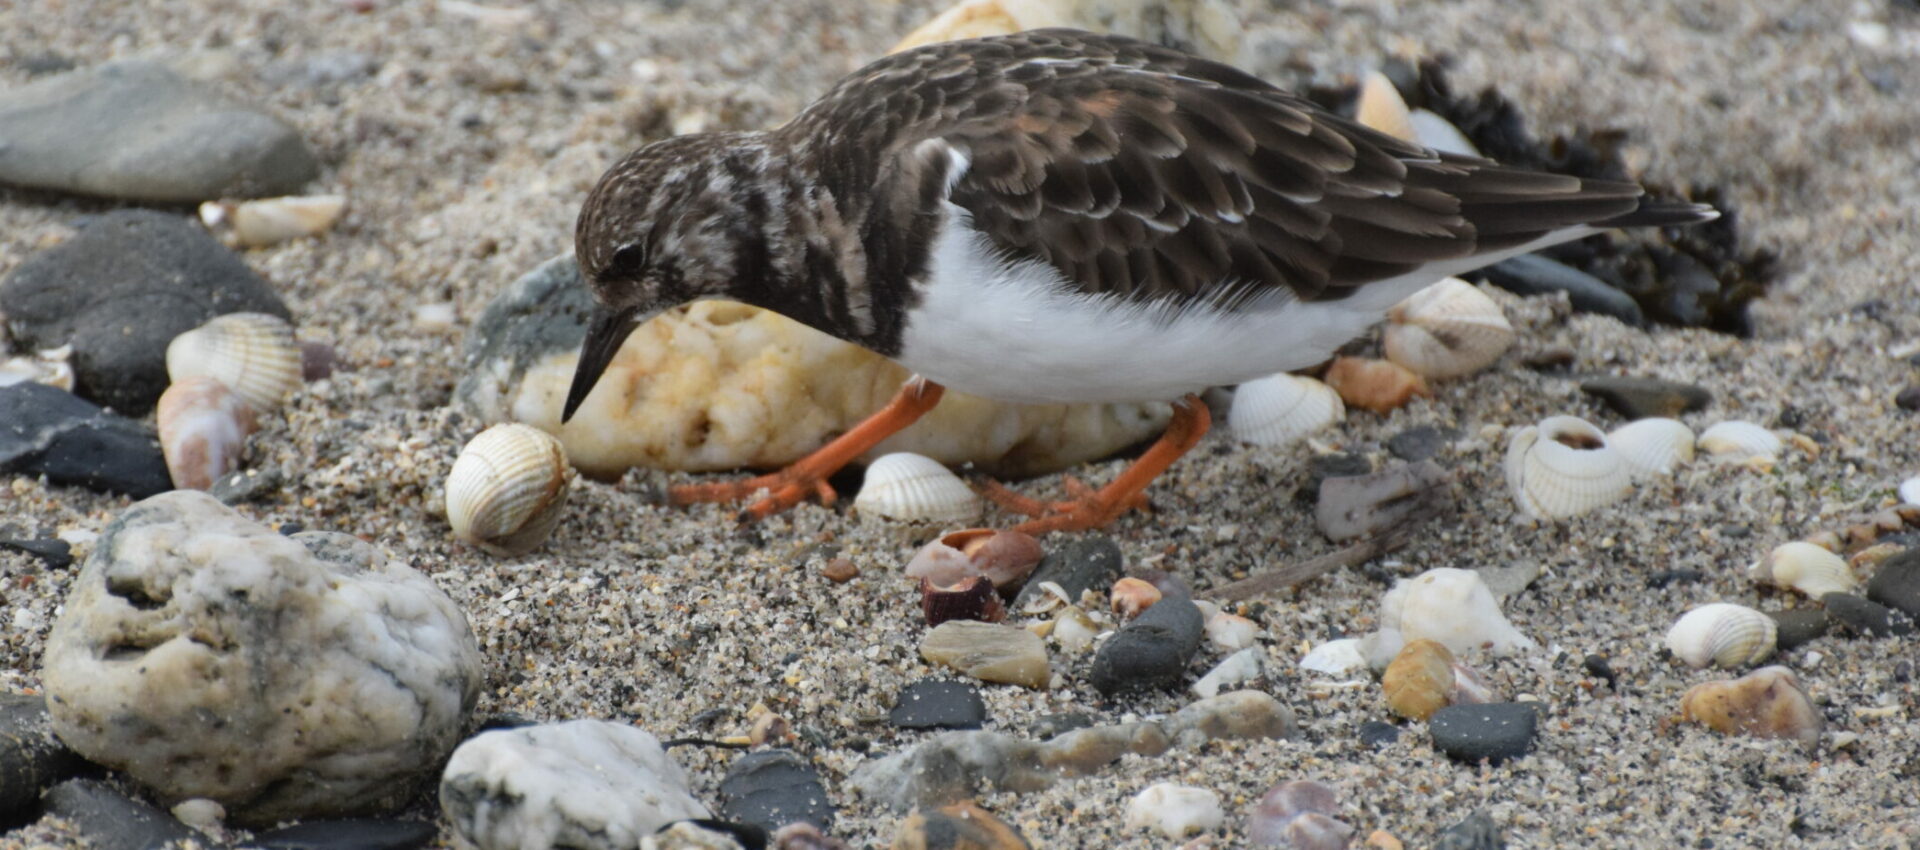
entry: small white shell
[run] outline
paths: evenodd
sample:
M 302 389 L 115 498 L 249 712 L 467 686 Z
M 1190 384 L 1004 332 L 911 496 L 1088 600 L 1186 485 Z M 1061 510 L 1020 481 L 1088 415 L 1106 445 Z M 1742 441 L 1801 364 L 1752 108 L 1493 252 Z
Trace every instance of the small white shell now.
M 203 203 L 200 208 L 201 220 L 211 228 L 230 226 L 233 241 L 245 247 L 259 247 L 323 232 L 331 226 L 344 211 L 346 200 L 342 195 L 320 195 L 316 196 L 291 196 L 253 200 L 232 204 L 213 202 Z
M 1777 628 L 1772 618 L 1754 609 L 1731 603 L 1712 603 L 1697 607 L 1685 613 L 1670 629 L 1665 638 L 1665 645 L 1674 655 L 1689 666 L 1697 669 L 1712 665 L 1732 669 L 1756 663 L 1770 656 L 1775 651 Z
M 1447 278 L 1413 294 L 1389 311 L 1389 322 L 1382 338 L 1385 357 L 1425 377 L 1439 379 L 1468 375 L 1495 362 L 1511 345 L 1516 335 L 1499 305 L 1471 284 L 1457 278 Z
M 258 313 L 234 313 L 216 317 L 201 326 L 176 336 L 167 347 L 166 360 L 170 380 L 177 383 L 189 377 L 206 376 L 220 381 L 232 389 L 257 412 L 264 413 L 277 407 L 302 381 L 302 353 L 291 325 L 276 316 Z
M 1419 142 L 1408 106 L 1390 79 L 1382 71 L 1369 71 L 1363 78 L 1355 107 L 1355 120 L 1372 129 L 1408 142 Z
M 899 452 L 880 457 L 867 467 L 864 482 L 852 505 L 856 510 L 899 521 L 947 524 L 971 522 L 980 516 L 982 509 L 981 499 L 969 486 L 938 461 L 918 454 Z
M 1596 426 L 1572 416 L 1555 416 L 1515 433 L 1510 442 L 1505 463 L 1506 478 L 1516 501 L 1525 513 L 1543 519 L 1557 519 L 1575 516 L 1616 502 L 1628 495 L 1632 486 L 1632 469 L 1608 444 L 1606 437 Z
M 494 555 L 507 556 L 522 554 L 540 545 L 558 524 L 572 477 L 572 470 L 560 441 L 544 431 L 518 422 L 491 426 L 468 443 L 456 460 L 446 480 L 446 514 L 456 536 Z
M 36 382 L 69 391 L 74 387 L 74 374 L 70 361 L 73 346 L 67 345 L 57 348 L 38 351 L 32 356 L 20 356 L 9 358 L 0 363 L 0 387 L 25 382 Z
M 1228 424 L 1235 437 L 1248 443 L 1264 446 L 1284 446 L 1335 423 L 1344 418 L 1345 408 L 1337 392 L 1318 380 L 1281 373 L 1240 384 L 1235 392 L 1228 416 Z
M 1682 422 L 1668 418 L 1646 418 L 1622 425 L 1607 435 L 1607 443 L 1632 469 L 1636 478 L 1647 478 L 1671 475 L 1679 466 L 1692 460 L 1695 452 L 1695 437 L 1693 431 Z
M 1839 555 L 1814 543 L 1796 541 L 1782 544 L 1750 567 L 1749 573 L 1754 580 L 1796 590 L 1816 600 L 1830 592 L 1855 593 L 1860 585 L 1847 561 Z
M 212 378 L 196 376 L 171 384 L 158 401 L 156 415 L 160 442 L 173 484 L 180 489 L 205 490 L 222 477 L 238 468 L 243 454 L 246 437 L 256 429 L 255 412 L 223 383 Z
M 1757 461 L 1768 462 L 1776 459 L 1783 447 L 1783 442 L 1778 436 L 1762 426 L 1749 422 L 1735 420 L 1717 423 L 1701 433 L 1696 441 L 1699 449 L 1728 462 L 1741 463 Z
M 1915 505 L 1920 505 L 1920 477 L 1908 478 L 1900 484 L 1897 489 L 1898 496 L 1904 504 Z

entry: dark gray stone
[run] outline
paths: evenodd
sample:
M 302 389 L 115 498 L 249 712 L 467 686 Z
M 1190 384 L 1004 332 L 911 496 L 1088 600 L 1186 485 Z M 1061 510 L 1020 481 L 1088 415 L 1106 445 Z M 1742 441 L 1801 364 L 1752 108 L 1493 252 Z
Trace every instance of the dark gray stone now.
M 1374 720 L 1362 724 L 1358 731 L 1358 737 L 1362 744 L 1374 748 L 1380 748 L 1392 745 L 1398 738 L 1401 732 L 1399 727 L 1389 722 Z
M 532 364 L 555 352 L 577 350 L 585 336 L 586 324 L 595 306 L 571 253 L 550 259 L 522 276 L 491 300 L 465 336 L 463 376 L 454 390 L 455 401 L 485 421 L 505 416 L 504 402 Z
M 1712 401 L 1711 393 L 1699 386 L 1655 378 L 1610 376 L 1586 380 L 1580 386 L 1581 391 L 1597 398 L 1608 407 L 1629 421 L 1654 417 L 1671 418 L 1686 412 L 1702 410 Z
M 273 467 L 237 470 L 213 482 L 207 492 L 222 503 L 230 506 L 269 498 L 278 491 L 283 481 L 281 474 Z
M 1903 612 L 1913 617 L 1920 618 L 1920 548 L 1909 548 L 1885 560 L 1867 583 L 1866 594 L 1870 600 Z
M 117 210 L 94 218 L 72 239 L 26 258 L 0 285 L 0 312 L 5 312 L 9 331 L 20 345 L 37 350 L 71 344 L 78 394 L 130 416 L 149 412 L 168 382 L 164 361 L 167 344 L 176 336 L 224 313 L 263 312 L 291 320 L 290 313 L 272 288 L 235 255 L 186 218 L 145 210 Z
M 0 539 L 0 548 L 32 555 L 42 560 L 48 569 L 63 569 L 71 565 L 73 561 L 70 544 L 58 539 Z
M 144 802 L 128 797 L 104 782 L 86 779 L 73 779 L 55 786 L 46 793 L 44 800 L 48 813 L 70 820 L 95 850 L 157 850 L 173 842 L 196 841 L 203 846 L 217 846 L 204 834 L 180 822 L 166 812 Z
M 1825 635 L 1833 623 L 1826 610 L 1802 608 L 1768 612 L 1776 625 L 1776 650 L 1780 652 L 1789 651 Z
M 1871 637 L 1880 637 L 1912 634 L 1915 630 L 1914 618 L 1904 612 L 1855 595 L 1842 593 L 1827 593 L 1821 600 L 1828 614 L 1836 624 L 1855 634 Z
M 48 482 L 143 498 L 172 489 L 172 483 L 156 439 L 145 427 L 129 419 L 111 414 L 65 391 L 43 384 L 23 383 L 0 388 L 0 472 L 27 475 L 45 475 Z
M 771 832 L 788 823 L 805 821 L 825 831 L 830 828 L 835 810 L 815 769 L 797 754 L 787 750 L 768 750 L 748 754 L 735 761 L 720 784 L 721 813 L 726 819 L 759 826 Z
M 1504 850 L 1506 845 L 1500 829 L 1485 811 L 1476 811 L 1458 823 L 1442 831 L 1434 845 L 1434 850 Z
M 1605 681 L 1609 687 L 1617 687 L 1617 674 L 1611 666 L 1610 661 L 1606 656 L 1595 654 L 1588 654 L 1583 660 L 1583 668 L 1588 674 Z
M 435 824 L 419 821 L 372 819 L 341 819 L 312 821 L 256 834 L 252 840 L 240 846 L 262 850 L 410 850 L 425 846 L 438 834 Z
M 29 187 L 144 202 L 187 203 L 224 197 L 289 195 L 318 175 L 318 161 L 294 128 L 254 107 L 241 104 L 153 62 L 128 61 L 63 74 L 0 93 L 0 181 Z
M 1531 746 L 1535 733 L 1539 705 L 1535 703 L 1452 704 L 1436 711 L 1428 720 L 1428 729 L 1436 747 L 1453 759 L 1468 762 L 1487 761 L 1497 763 L 1523 755 Z
M 1903 410 L 1914 411 L 1920 411 L 1920 385 L 1914 385 L 1903 388 L 1895 396 L 1895 404 Z
M 1042 715 L 1034 721 L 1031 727 L 1032 736 L 1043 741 L 1064 733 L 1094 726 L 1097 720 L 1093 715 L 1081 712 L 1062 712 Z
M 1419 462 L 1437 456 L 1457 434 L 1455 430 L 1423 425 L 1404 430 L 1388 439 L 1387 448 L 1394 456 L 1409 462 Z
M 1576 310 L 1610 316 L 1634 327 L 1644 327 L 1646 322 L 1643 312 L 1631 296 L 1600 279 L 1577 269 L 1536 254 L 1523 254 L 1480 270 L 1479 274 L 1495 285 L 1514 293 L 1527 296 L 1566 292 L 1571 306 Z
M 983 725 L 987 711 L 979 690 L 969 683 L 952 680 L 931 679 L 913 683 L 902 690 L 889 714 L 890 724 L 903 729 L 977 729 Z
M 36 818 L 42 792 L 54 784 L 77 775 L 89 766 L 52 734 L 44 697 L 7 694 L 0 696 L 0 829 L 11 828 Z
M 1162 587 L 1163 595 L 1161 599 L 1119 630 L 1096 650 L 1090 673 L 1090 682 L 1104 696 L 1111 697 L 1131 691 L 1175 688 L 1184 681 L 1188 664 L 1199 648 L 1204 628 L 1203 618 L 1187 593 Z
M 1104 589 L 1121 577 L 1124 559 L 1119 547 L 1112 539 L 1102 536 L 1095 536 L 1073 541 L 1047 554 L 1014 601 L 1012 610 L 1018 610 L 1041 592 L 1038 588 L 1042 582 L 1055 582 L 1065 590 L 1069 599 L 1078 599 L 1083 591 L 1089 589 Z

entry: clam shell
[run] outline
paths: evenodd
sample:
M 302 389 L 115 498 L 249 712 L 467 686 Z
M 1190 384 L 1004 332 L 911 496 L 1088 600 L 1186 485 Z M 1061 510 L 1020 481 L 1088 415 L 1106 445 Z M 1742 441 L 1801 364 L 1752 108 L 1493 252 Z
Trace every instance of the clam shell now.
M 1731 603 L 1712 603 L 1689 610 L 1671 627 L 1665 637 L 1665 646 L 1681 661 L 1696 669 L 1711 665 L 1730 669 L 1750 665 L 1771 656 L 1776 647 L 1777 628 L 1773 619 L 1754 609 Z
M 1505 465 L 1507 481 L 1517 503 L 1528 515 L 1550 520 L 1576 516 L 1616 502 L 1628 495 L 1632 486 L 1632 469 L 1608 444 L 1606 437 L 1597 427 L 1574 416 L 1555 416 L 1515 433 L 1509 444 Z
M 211 377 L 229 386 L 257 412 L 263 413 L 277 408 L 285 397 L 302 383 L 302 351 L 291 325 L 276 316 L 259 313 L 233 313 L 216 317 L 199 327 L 176 336 L 167 346 L 166 363 L 171 382 L 197 376 Z
M 1735 420 L 1717 423 L 1701 433 L 1696 442 L 1698 448 L 1719 459 L 1730 462 L 1771 461 L 1777 457 L 1783 447 L 1783 441 L 1771 431 L 1754 423 Z
M 170 385 L 158 401 L 156 415 L 160 442 L 172 482 L 179 489 L 207 490 L 216 481 L 239 467 L 247 438 L 256 428 L 255 412 L 221 381 L 206 377 L 190 377 Z
M 939 462 L 918 454 L 899 452 L 880 457 L 868 466 L 863 484 L 853 503 L 855 510 L 899 521 L 939 523 L 962 523 L 978 519 L 982 509 L 981 499 L 970 487 Z
M 1368 127 L 1404 141 L 1419 143 L 1409 108 L 1390 79 L 1382 72 L 1375 70 L 1367 73 L 1362 79 L 1355 109 L 1355 120 Z
M 1465 376 L 1492 364 L 1511 346 L 1516 334 L 1499 306 L 1481 291 L 1459 278 L 1447 278 L 1413 294 L 1389 311 L 1389 322 L 1382 338 L 1385 357 L 1424 377 L 1438 379 Z
M 1228 424 L 1235 437 L 1246 442 L 1263 446 L 1284 446 L 1340 421 L 1345 413 L 1344 403 L 1332 388 L 1314 379 L 1281 373 L 1241 384 L 1235 392 L 1228 416 Z
M 226 220 L 230 223 L 234 240 L 244 247 L 256 247 L 269 245 L 322 232 L 331 227 L 344 211 L 346 200 L 342 195 L 319 195 L 315 196 L 289 196 L 240 202 L 225 209 Z M 205 221 L 209 216 L 203 204 L 202 216 Z
M 503 556 L 514 556 L 531 550 L 545 541 L 560 519 L 573 474 L 561 443 L 550 434 L 526 424 L 510 423 L 491 426 L 468 443 L 457 458 L 446 481 L 446 514 L 456 536 L 490 553 Z
M 1861 585 L 1847 561 L 1832 551 L 1810 542 L 1797 541 L 1782 544 L 1749 568 L 1750 576 L 1757 581 L 1793 589 L 1816 600 L 1830 592 L 1856 593 Z
M 1671 475 L 1680 465 L 1692 460 L 1695 450 L 1694 432 L 1682 422 L 1668 418 L 1647 418 L 1628 423 L 1607 434 L 1607 443 L 1632 469 L 1637 478 L 1647 478 Z

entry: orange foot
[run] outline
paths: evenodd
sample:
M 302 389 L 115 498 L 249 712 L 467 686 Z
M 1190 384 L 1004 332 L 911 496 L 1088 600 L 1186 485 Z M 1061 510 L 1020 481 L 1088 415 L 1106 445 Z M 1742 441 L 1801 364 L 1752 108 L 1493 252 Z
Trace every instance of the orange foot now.
M 761 519 L 799 504 L 809 496 L 817 496 L 823 504 L 832 505 L 838 496 L 827 480 L 847 464 L 893 434 L 905 428 L 937 405 L 945 390 L 937 383 L 916 379 L 905 384 L 888 405 L 820 449 L 777 472 L 740 481 L 675 486 L 669 490 L 668 500 L 676 505 L 710 502 L 740 502 L 765 489 L 768 494 L 743 512 L 743 517 Z
M 1056 531 L 1078 531 L 1104 527 L 1130 509 L 1146 507 L 1145 487 L 1177 459 L 1193 448 L 1210 429 L 1210 415 L 1206 406 L 1197 396 L 1189 395 L 1174 405 L 1174 416 L 1160 439 L 1116 478 L 1096 491 L 1071 476 L 1064 483 L 1072 497 L 1069 501 L 1049 502 L 1022 496 L 996 482 L 988 481 L 982 487 L 983 495 L 1008 510 L 1035 518 L 1015 526 L 1015 530 L 1033 535 Z

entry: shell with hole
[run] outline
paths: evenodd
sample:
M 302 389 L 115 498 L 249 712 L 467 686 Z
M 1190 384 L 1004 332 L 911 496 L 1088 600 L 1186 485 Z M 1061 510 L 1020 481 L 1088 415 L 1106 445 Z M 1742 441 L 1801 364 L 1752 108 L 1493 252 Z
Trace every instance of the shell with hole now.
M 863 484 L 853 502 L 853 507 L 860 512 L 898 521 L 943 524 L 966 523 L 977 519 L 982 513 L 982 503 L 978 494 L 943 464 L 925 456 L 906 452 L 897 452 L 880 457 L 867 467 Z
M 1592 424 L 1572 416 L 1554 416 L 1516 432 L 1510 440 L 1505 462 L 1506 477 L 1513 496 L 1523 511 L 1537 518 L 1554 520 L 1577 516 L 1626 498 L 1632 488 L 1632 468 L 1609 445 L 1605 435 Z
M 1695 437 L 1693 431 L 1682 422 L 1668 418 L 1645 418 L 1622 425 L 1606 435 L 1607 444 L 1631 467 L 1635 478 L 1644 479 L 1671 475 L 1679 466 L 1692 460 L 1695 452 Z
M 1232 433 L 1239 440 L 1260 446 L 1284 446 L 1338 422 L 1345 416 L 1345 407 L 1338 394 L 1326 384 L 1311 378 L 1280 373 L 1241 384 L 1235 391 L 1227 419 Z
M 1388 323 L 1383 334 L 1383 348 L 1386 358 L 1426 378 L 1441 379 L 1465 376 L 1491 365 L 1510 347 L 1516 335 L 1498 304 L 1474 286 L 1457 278 L 1447 278 L 1413 294 L 1389 310 Z
M 171 384 L 159 399 L 156 410 L 157 428 L 162 449 L 174 486 L 183 489 L 206 490 L 216 481 L 239 467 L 247 438 L 257 427 L 255 412 L 226 385 L 211 377 L 193 377 Z
M 1749 574 L 1756 581 L 1795 590 L 1816 600 L 1831 592 L 1856 593 L 1861 585 L 1848 562 L 1838 554 L 1811 542 L 1795 541 L 1782 544 L 1750 567 Z
M 1731 603 L 1711 603 L 1689 610 L 1670 628 L 1665 637 L 1665 646 L 1682 662 L 1697 669 L 1711 665 L 1731 669 L 1754 664 L 1770 656 L 1776 648 L 1777 625 L 1772 618 L 1754 609 Z
M 1718 460 L 1733 463 L 1760 463 L 1769 464 L 1777 458 L 1785 443 L 1776 434 L 1762 426 L 1751 422 L 1731 420 L 1714 424 L 1701 433 L 1696 441 L 1697 447 Z
M 302 354 L 293 326 L 278 317 L 261 313 L 233 313 L 219 316 L 194 329 L 178 335 L 169 343 L 165 359 L 170 380 L 176 383 L 195 376 L 211 377 L 227 385 L 259 414 L 276 409 L 287 395 L 301 385 L 303 375 Z
M 491 426 L 468 443 L 455 462 L 445 484 L 446 513 L 456 537 L 496 556 L 514 556 L 530 551 L 545 541 L 560 519 L 573 474 L 561 443 L 550 434 L 528 425 L 509 423 Z

